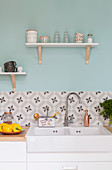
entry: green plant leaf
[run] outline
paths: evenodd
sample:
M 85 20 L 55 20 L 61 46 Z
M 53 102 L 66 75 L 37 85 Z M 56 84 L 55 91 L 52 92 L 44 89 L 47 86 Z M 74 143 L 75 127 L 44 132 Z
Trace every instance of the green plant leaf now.
M 103 107 L 103 111 L 102 112 L 99 108 L 99 113 L 101 116 L 102 114 L 104 118 L 107 119 L 111 117 L 112 117 L 112 99 L 108 99 L 110 100 L 106 100 L 103 102 L 98 104 L 102 107 Z

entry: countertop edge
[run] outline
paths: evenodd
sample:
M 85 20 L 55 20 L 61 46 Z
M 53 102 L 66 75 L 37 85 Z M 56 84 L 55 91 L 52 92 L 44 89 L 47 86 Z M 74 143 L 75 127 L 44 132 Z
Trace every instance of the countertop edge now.
M 30 127 L 24 127 L 26 126 L 22 127 L 26 130 L 24 132 L 17 135 L 6 135 L 0 134 L 0 141 L 26 141 L 26 140 L 25 136 L 29 128 Z

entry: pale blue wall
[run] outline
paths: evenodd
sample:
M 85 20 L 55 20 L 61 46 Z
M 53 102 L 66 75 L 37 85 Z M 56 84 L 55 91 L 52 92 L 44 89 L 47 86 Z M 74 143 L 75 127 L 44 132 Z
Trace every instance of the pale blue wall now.
M 73 90 L 78 91 L 82 90 L 87 91 L 95 91 L 99 90 L 106 91 L 112 91 L 112 23 L 112 0 L 105 1 L 99 0 L 32 0 L 0 0 L 0 66 L 4 66 L 2 64 L 9 60 L 15 60 L 19 65 L 23 66 L 25 71 L 27 72 L 27 76 L 17 77 L 17 91 L 25 91 L 29 90 L 38 91 L 43 91 L 47 90 L 52 91 L 64 91 L 62 90 L 72 91 Z M 90 32 L 93 33 L 95 42 L 99 42 L 100 46 L 96 48 L 91 51 L 90 64 L 88 65 L 85 64 L 85 49 L 80 49 L 70 48 L 62 49 L 56 48 L 52 49 L 44 48 L 42 52 L 42 65 L 38 65 L 37 48 L 27 48 L 25 45 L 25 34 L 27 29 L 36 29 L 39 31 L 39 35 L 48 35 L 53 37 L 55 31 L 59 31 L 61 35 L 61 39 L 63 39 L 63 32 L 68 31 L 72 41 L 73 41 L 74 33 L 77 32 L 81 32 L 85 35 Z M 12 86 L 9 76 L 0 76 L 0 91 L 7 91 L 12 90 Z

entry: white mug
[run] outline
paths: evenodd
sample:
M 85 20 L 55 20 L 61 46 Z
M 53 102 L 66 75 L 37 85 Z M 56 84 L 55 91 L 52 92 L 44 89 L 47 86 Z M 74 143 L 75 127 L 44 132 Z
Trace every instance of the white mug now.
M 22 72 L 23 70 L 23 68 L 21 67 L 19 67 L 17 68 L 18 72 Z
M 0 72 L 2 72 L 2 67 L 0 67 Z

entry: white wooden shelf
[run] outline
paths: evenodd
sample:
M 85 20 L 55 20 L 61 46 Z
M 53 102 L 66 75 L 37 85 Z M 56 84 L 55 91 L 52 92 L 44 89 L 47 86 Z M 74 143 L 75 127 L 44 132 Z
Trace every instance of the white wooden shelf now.
M 36 47 L 40 46 L 45 47 L 85 47 L 89 46 L 94 47 L 99 45 L 99 43 L 26 43 L 26 46 L 29 47 Z
M 0 75 L 26 75 L 26 72 L 0 72 Z
M 26 72 L 0 72 L 0 75 L 10 75 L 12 80 L 13 90 L 14 91 L 16 91 L 16 75 L 26 75 Z
M 29 47 L 37 47 L 38 49 L 39 64 L 43 63 L 42 62 L 42 55 L 41 57 L 42 53 L 42 47 L 55 47 L 53 48 L 58 47 L 58 48 L 61 47 L 67 47 L 65 48 L 70 47 L 74 48 L 72 47 L 78 48 L 76 47 L 81 48 L 86 48 L 86 64 L 90 63 L 89 62 L 90 49 L 91 47 L 95 47 L 99 45 L 99 43 L 26 43 L 26 46 Z

